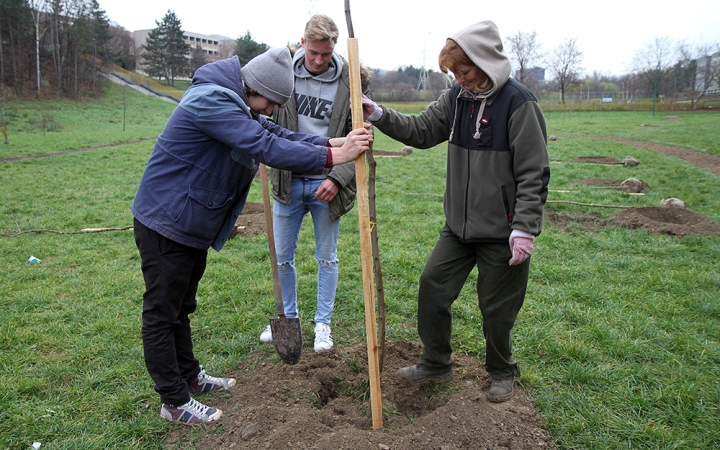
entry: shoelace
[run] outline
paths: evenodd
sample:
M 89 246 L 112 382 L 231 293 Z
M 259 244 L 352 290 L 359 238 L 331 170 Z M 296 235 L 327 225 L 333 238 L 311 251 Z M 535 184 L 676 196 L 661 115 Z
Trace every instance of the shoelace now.
M 216 384 L 225 385 L 225 380 L 222 378 L 215 377 L 207 375 L 203 369 L 198 376 L 200 384 L 207 383 L 211 383 Z
M 326 327 L 322 327 L 317 333 L 317 339 L 321 341 L 332 341 L 332 337 L 330 332 L 328 328 Z
M 208 411 L 209 407 L 200 403 L 194 399 L 192 397 L 189 402 L 182 408 L 196 416 L 206 416 Z

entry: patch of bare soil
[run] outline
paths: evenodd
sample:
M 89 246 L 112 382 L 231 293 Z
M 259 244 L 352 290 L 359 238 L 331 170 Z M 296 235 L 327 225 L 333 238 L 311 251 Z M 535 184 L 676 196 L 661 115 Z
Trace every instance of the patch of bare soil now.
M 720 223 L 716 222 L 704 215 L 687 209 L 672 207 L 643 207 L 641 208 L 630 208 L 620 211 L 609 218 L 608 223 L 614 225 L 646 231 L 656 234 L 662 234 L 680 237 L 691 236 L 720 236 Z
M 547 223 L 567 232 L 576 230 L 595 231 L 610 226 L 617 226 L 646 231 L 658 235 L 666 235 L 679 237 L 694 236 L 720 236 L 720 224 L 706 216 L 692 210 L 674 207 L 642 207 L 623 209 L 607 218 L 602 218 L 599 214 L 591 213 L 582 213 L 564 214 L 549 208 L 545 208 L 544 219 Z
M 720 224 L 704 215 L 686 208 L 668 207 L 643 207 L 639 208 L 626 208 L 614 214 L 607 219 L 601 219 L 599 215 L 589 214 L 582 214 L 564 215 L 550 209 L 546 209 L 545 218 L 548 222 L 566 231 L 576 228 L 591 230 L 595 230 L 612 225 L 647 231 L 656 234 L 662 234 L 681 237 L 688 236 L 720 236 Z M 621 189 L 622 180 L 601 179 L 594 178 L 579 181 L 575 183 L 600 187 Z
M 383 429 L 373 430 L 370 404 L 366 345 L 349 348 L 337 346 L 328 352 L 314 353 L 310 342 L 297 365 L 289 365 L 261 356 L 254 362 L 242 362 L 236 371 L 225 375 L 235 377 L 238 383 L 226 396 L 216 395 L 206 402 L 223 410 L 224 414 L 219 423 L 209 426 L 202 437 L 189 441 L 187 428 L 179 428 L 170 435 L 166 445 L 170 448 L 225 449 L 393 449 L 534 449 L 553 448 L 553 441 L 522 386 L 516 387 L 516 394 L 509 402 L 494 404 L 485 399 L 491 380 L 477 359 L 462 355 L 454 355 L 454 377 L 449 383 L 402 386 L 395 381 L 394 374 L 399 368 L 416 363 L 421 349 L 419 345 L 400 341 L 386 342 L 381 386 L 383 405 Z
M 373 149 L 372 152 L 372 156 L 385 157 L 401 157 L 406 156 L 412 153 L 412 147 L 406 146 L 400 152 L 394 151 L 379 150 Z
M 591 179 L 579 180 L 575 182 L 577 184 L 593 186 L 602 188 L 621 189 L 621 184 L 623 180 L 604 179 L 596 178 L 589 178 Z
M 588 163 L 597 164 L 618 165 L 623 164 L 616 159 L 610 157 L 602 156 L 581 156 L 570 159 L 572 160 L 569 161 L 573 162 Z
M 247 202 L 241 213 L 235 223 L 235 229 L 231 234 L 231 238 L 234 237 L 251 236 L 259 234 L 264 234 L 266 231 L 266 223 L 264 213 L 264 208 L 263 203 Z

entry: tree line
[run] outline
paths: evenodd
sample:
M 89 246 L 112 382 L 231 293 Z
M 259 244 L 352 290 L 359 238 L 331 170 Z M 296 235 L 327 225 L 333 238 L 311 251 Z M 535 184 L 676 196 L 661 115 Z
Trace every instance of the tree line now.
M 74 97 L 97 94 L 101 84 L 98 78 L 97 68 L 104 62 L 112 59 L 110 44 L 112 37 L 108 18 L 96 0 L 0 0 L 0 92 L 4 99 L 7 95 L 44 97 L 49 96 Z
M 631 100 L 635 98 L 682 98 L 691 102 L 693 109 L 701 98 L 718 91 L 720 79 L 720 43 L 690 43 L 686 41 L 674 42 L 668 37 L 654 38 L 635 51 L 629 73 L 619 76 L 604 75 L 597 71 L 588 76 L 583 74 L 582 60 L 583 52 L 579 49 L 576 38 L 567 38 L 553 49 L 545 51 L 535 31 L 517 33 L 505 38 L 506 52 L 513 62 L 515 78 L 541 97 L 550 92 L 560 92 L 560 101 L 564 103 L 568 95 L 582 99 L 619 96 L 621 100 Z M 537 74 L 539 67 L 544 67 L 549 76 L 548 80 L 541 79 Z
M 98 71 L 102 65 L 112 63 L 131 71 L 135 70 L 141 53 L 144 71 L 150 76 L 165 80 L 172 85 L 177 77 L 191 77 L 195 70 L 211 60 L 199 46 L 194 48 L 186 43 L 180 19 L 170 9 L 150 32 L 143 48 L 135 49 L 132 33 L 110 22 L 96 0 L 0 0 L 0 91 L 1 95 L 75 97 L 100 93 Z M 554 48 L 545 50 L 534 30 L 505 37 L 505 51 L 513 65 L 513 76 L 542 99 L 559 93 L 559 101 L 612 97 L 627 101 L 636 98 L 686 98 L 694 105 L 717 86 L 720 79 L 720 47 L 719 43 L 690 45 L 686 42 L 673 42 L 668 38 L 656 38 L 637 51 L 629 73 L 618 76 L 596 72 L 586 76 L 582 65 L 583 53 L 574 38 L 568 38 Z M 439 71 L 410 66 L 389 70 L 373 70 L 371 89 L 383 101 L 409 101 L 435 99 L 453 81 Z M 219 59 L 237 55 L 242 65 L 270 47 L 264 43 L 256 42 L 249 30 L 238 38 L 220 41 Z M 299 43 L 288 43 L 289 47 L 299 47 Z

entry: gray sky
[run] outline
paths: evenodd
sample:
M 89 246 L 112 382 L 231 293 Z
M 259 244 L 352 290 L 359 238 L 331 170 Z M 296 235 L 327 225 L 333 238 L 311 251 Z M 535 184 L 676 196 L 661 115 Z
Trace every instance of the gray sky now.
M 657 1 L 619 0 L 606 0 L 594 3 L 562 0 L 490 2 L 484 8 L 482 2 L 463 1 L 429 3 L 416 0 L 350 0 L 354 32 L 358 42 L 361 63 L 369 67 L 389 70 L 409 65 L 437 70 L 437 56 L 447 37 L 456 31 L 481 20 L 492 20 L 497 24 L 503 39 L 518 32 L 536 32 L 543 49 L 550 50 L 567 38 L 577 38 L 577 46 L 583 53 L 583 67 L 586 73 L 597 71 L 604 74 L 621 75 L 628 72 L 635 53 L 658 37 L 668 37 L 674 42 L 685 40 L 690 43 L 720 43 L 720 0 L 688 0 L 674 3 Z M 204 34 L 220 34 L 234 39 L 250 31 L 256 41 L 276 47 L 299 41 L 308 18 L 315 13 L 327 14 L 335 20 L 341 32 L 336 49 L 346 57 L 347 27 L 343 0 L 280 0 L 252 1 L 236 0 L 231 2 L 176 0 L 169 2 L 155 2 L 136 0 L 98 0 L 109 19 L 130 31 L 154 28 L 170 8 L 179 17 L 184 30 Z

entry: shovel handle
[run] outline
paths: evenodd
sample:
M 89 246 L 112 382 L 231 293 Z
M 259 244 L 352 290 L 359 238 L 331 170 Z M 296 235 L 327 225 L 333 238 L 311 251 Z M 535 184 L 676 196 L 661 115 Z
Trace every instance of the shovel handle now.
M 268 241 L 273 281 L 273 291 L 276 309 L 279 317 L 285 318 L 282 296 L 282 292 L 279 277 L 275 244 L 273 226 L 272 212 L 270 204 L 267 170 L 265 165 L 260 162 L 260 173 L 263 197 L 264 211 Z

